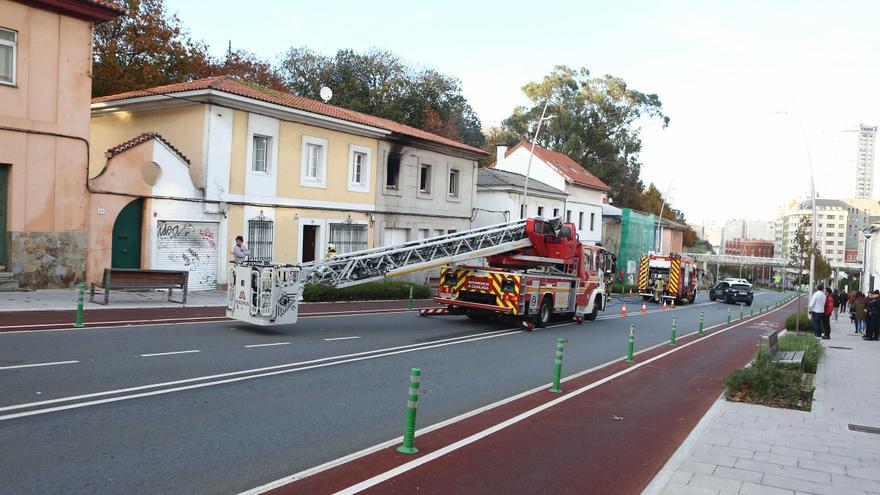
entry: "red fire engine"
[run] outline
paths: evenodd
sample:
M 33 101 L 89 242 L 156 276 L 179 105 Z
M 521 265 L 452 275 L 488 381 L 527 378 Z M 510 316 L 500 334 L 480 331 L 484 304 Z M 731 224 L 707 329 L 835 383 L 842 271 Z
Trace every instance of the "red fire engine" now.
M 606 275 L 614 271 L 613 256 L 600 246 L 582 244 L 577 238 L 575 226 L 570 223 L 562 223 L 557 219 L 548 221 L 540 218 L 530 218 L 526 220 L 525 233 L 530 242 L 528 246 L 486 257 L 486 266 L 450 265 L 441 270 L 439 293 L 434 300 L 446 306 L 446 314 L 462 314 L 474 318 L 493 316 L 508 316 L 520 319 L 527 328 L 546 326 L 555 315 L 576 319 L 579 323 L 582 319 L 594 320 L 607 302 L 605 282 Z
M 675 253 L 667 255 L 651 254 L 643 255 L 640 260 L 638 279 L 638 291 L 645 301 L 655 298 L 657 303 L 667 300 L 681 304 L 686 302 L 693 303 L 696 297 L 699 271 L 692 259 L 684 257 Z

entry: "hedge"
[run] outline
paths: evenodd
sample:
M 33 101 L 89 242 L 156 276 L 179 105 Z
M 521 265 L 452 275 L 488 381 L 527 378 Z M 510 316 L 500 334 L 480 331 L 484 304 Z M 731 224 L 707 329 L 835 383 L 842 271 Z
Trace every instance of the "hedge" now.
M 727 400 L 794 409 L 809 409 L 808 398 L 804 401 L 801 388 L 801 375 L 799 370 L 777 365 L 771 361 L 767 348 L 761 348 L 755 355 L 750 367 L 736 370 L 727 377 L 725 383 L 726 387 L 725 394 Z
M 800 316 L 799 331 L 805 331 L 812 332 L 812 321 L 810 317 L 806 311 L 800 312 Z M 796 322 L 798 313 L 792 313 L 786 318 L 785 325 L 785 329 L 791 331 L 795 331 L 796 327 Z
M 340 289 L 317 285 L 309 285 L 305 287 L 303 294 L 304 302 L 319 302 L 348 301 L 408 299 L 411 286 L 414 299 L 427 299 L 433 296 L 431 289 L 423 285 L 394 281 L 384 281 L 380 282 L 370 282 Z

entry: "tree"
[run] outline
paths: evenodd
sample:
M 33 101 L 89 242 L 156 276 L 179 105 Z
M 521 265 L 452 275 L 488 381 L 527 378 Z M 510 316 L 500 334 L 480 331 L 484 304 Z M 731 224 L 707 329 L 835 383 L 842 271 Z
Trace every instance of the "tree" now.
M 275 67 L 269 62 L 261 59 L 251 52 L 238 49 L 234 50 L 230 48 L 223 60 L 215 60 L 211 59 L 205 75 L 228 75 L 252 83 L 280 91 L 287 91 L 285 84 Z
M 205 75 L 210 69 L 211 62 L 205 45 L 191 40 L 176 15 L 168 13 L 163 0 L 123 0 L 120 4 L 128 10 L 128 15 L 94 26 L 93 72 L 92 96 L 101 96 L 188 80 Z
M 799 278 L 809 268 L 811 255 L 815 255 L 815 269 L 814 276 L 816 281 L 826 280 L 831 276 L 832 272 L 831 266 L 828 262 L 822 255 L 819 249 L 811 240 L 811 231 L 812 223 L 811 219 L 806 216 L 801 216 L 789 252 L 789 266 L 798 270 L 798 274 Z
M 287 88 L 295 94 L 317 99 L 322 86 L 329 86 L 333 91 L 333 104 L 356 111 L 389 119 L 478 147 L 483 145 L 485 140 L 479 119 L 461 92 L 460 82 L 456 79 L 432 69 L 414 69 L 389 51 L 373 49 L 360 53 L 350 50 L 340 50 L 331 58 L 304 47 L 289 49 L 281 59 L 279 71 Z
M 641 164 L 638 158 L 641 148 L 638 123 L 645 119 L 657 118 L 666 126 L 670 120 L 662 111 L 662 105 L 657 94 L 646 94 L 631 88 L 620 78 L 609 75 L 593 78 L 585 67 L 577 70 L 564 66 L 558 66 L 541 81 L 526 84 L 522 89 L 533 104 L 529 107 L 517 107 L 513 114 L 501 124 L 517 139 L 530 140 L 541 114 L 545 102 L 550 98 L 548 112 L 555 117 L 546 124 L 538 138 L 540 146 L 564 153 L 583 165 L 612 189 L 611 195 L 617 206 L 647 210 L 641 202 L 644 187 L 639 177 Z

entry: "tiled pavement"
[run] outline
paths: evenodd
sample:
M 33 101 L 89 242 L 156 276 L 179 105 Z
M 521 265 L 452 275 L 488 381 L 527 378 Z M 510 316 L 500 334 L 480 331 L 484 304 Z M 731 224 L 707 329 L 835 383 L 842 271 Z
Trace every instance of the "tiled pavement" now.
M 880 434 L 849 431 L 848 424 L 880 427 L 880 342 L 868 342 L 853 334 L 853 327 L 842 316 L 839 322 L 832 322 L 831 340 L 823 340 L 826 355 L 819 365 L 812 412 L 803 412 L 730 402 L 720 398 L 643 494 L 786 494 L 859 495 L 880 494 Z

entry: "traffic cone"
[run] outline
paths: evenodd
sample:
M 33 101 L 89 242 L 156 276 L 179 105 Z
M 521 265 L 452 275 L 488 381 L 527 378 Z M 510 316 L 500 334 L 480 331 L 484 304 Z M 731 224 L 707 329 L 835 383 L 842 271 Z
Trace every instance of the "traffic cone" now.
M 626 317 L 627 315 L 626 306 L 625 302 L 622 306 L 620 313 L 620 314 L 622 317 Z
M 661 309 L 663 311 L 667 311 L 667 307 L 665 299 L 664 298 L 663 303 Z
M 673 308 L 675 307 L 675 299 L 672 299 L 671 302 L 672 309 Z
M 644 301 L 643 304 L 641 311 L 642 316 L 643 315 L 647 314 L 647 309 L 646 304 Z

